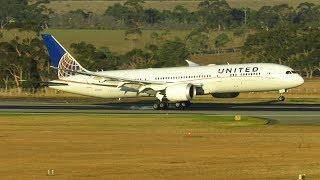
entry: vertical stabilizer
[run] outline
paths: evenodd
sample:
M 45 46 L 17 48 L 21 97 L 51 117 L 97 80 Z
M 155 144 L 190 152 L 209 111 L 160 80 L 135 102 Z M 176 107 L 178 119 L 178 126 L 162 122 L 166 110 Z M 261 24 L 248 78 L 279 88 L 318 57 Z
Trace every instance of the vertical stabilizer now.
M 58 75 L 59 79 L 64 79 L 62 78 L 74 75 L 75 75 L 75 71 L 80 72 L 87 72 L 87 70 L 82 67 L 70 54 L 52 35 L 48 34 L 43 34 L 42 36 L 44 43 L 48 50 L 49 55 L 51 60 L 51 63 L 53 67 L 58 69 Z

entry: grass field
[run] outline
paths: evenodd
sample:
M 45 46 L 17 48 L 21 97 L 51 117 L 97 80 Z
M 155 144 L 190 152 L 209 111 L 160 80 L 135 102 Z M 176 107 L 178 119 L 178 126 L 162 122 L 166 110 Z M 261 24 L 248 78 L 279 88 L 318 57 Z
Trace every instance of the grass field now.
M 125 35 L 124 30 L 93 30 L 71 29 L 50 29 L 46 31 L 54 35 L 65 47 L 69 47 L 73 43 L 84 41 L 93 44 L 97 47 L 108 47 L 111 51 L 120 53 L 124 53 L 134 48 L 144 48 L 146 44 L 154 42 L 151 37 L 151 33 L 156 32 L 160 34 L 165 31 L 153 30 L 144 30 L 141 37 L 138 41 L 134 43 L 129 40 L 125 40 Z M 19 36 L 21 39 L 25 37 L 33 37 L 34 34 L 26 32 L 21 32 L 14 30 L 8 31 L 2 31 L 4 36 L 2 41 L 7 41 L 12 39 L 16 36 Z M 233 40 L 225 46 L 227 47 L 238 47 L 242 45 L 245 37 L 236 37 L 230 32 L 226 32 Z M 173 39 L 177 37 L 183 40 L 190 31 L 186 31 L 170 30 L 167 39 Z M 219 34 L 214 32 L 211 36 L 212 45 L 214 42 L 214 38 Z
M 46 6 L 52 9 L 56 12 L 60 13 L 64 13 L 72 10 L 83 9 L 97 13 L 103 14 L 106 9 L 110 6 L 118 2 L 123 3 L 126 1 L 92 0 L 78 0 L 76 1 L 52 1 Z M 254 9 L 258 9 L 263 6 L 281 4 L 286 3 L 292 6 L 296 6 L 301 3 L 307 0 L 267 0 L 269 1 L 261 0 L 227 0 L 231 7 L 238 7 L 236 8 L 248 7 Z M 172 9 L 178 5 L 183 5 L 191 10 L 196 10 L 200 1 L 189 1 L 181 0 L 173 1 L 146 1 L 145 8 L 154 8 L 162 10 L 167 9 Z M 306 2 L 311 2 L 316 4 L 320 4 L 318 0 L 309 0 Z
M 171 115 L 95 115 L 47 114 L 30 115 L 23 114 L 19 115 L 1 114 L 0 119 L 0 154 L 1 164 L 0 175 L 2 179 L 296 179 L 299 174 L 306 174 L 308 179 L 318 179 L 320 175 L 320 126 L 267 125 L 267 120 L 245 117 L 240 121 L 234 121 L 232 117 Z M 47 176 L 47 169 L 54 169 L 55 173 L 54 177 Z

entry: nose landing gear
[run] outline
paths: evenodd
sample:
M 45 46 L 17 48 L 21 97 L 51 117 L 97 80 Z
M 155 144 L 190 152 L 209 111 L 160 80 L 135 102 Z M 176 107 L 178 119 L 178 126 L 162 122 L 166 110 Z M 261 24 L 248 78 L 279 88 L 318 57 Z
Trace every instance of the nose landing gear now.
M 280 96 L 278 97 L 278 101 L 284 101 L 285 100 L 285 96 L 282 95 L 286 92 L 288 91 L 285 89 L 281 89 L 280 91 L 279 89 Z
M 282 95 L 281 94 L 278 98 L 278 101 L 284 101 L 285 99 L 286 98 Z

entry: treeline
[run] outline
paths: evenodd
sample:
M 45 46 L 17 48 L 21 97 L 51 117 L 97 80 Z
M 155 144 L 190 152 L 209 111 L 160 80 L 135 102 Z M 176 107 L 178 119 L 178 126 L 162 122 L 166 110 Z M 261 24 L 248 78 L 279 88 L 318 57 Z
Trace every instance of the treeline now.
M 314 73 L 320 74 L 320 33 L 319 29 L 310 28 L 306 29 L 293 28 L 287 27 L 282 27 L 267 31 L 261 31 L 254 34 L 248 36 L 242 49 L 243 56 L 243 61 L 248 62 L 256 62 L 275 63 L 288 65 L 293 68 L 297 70 L 303 75 L 309 78 L 313 77 Z
M 192 11 L 181 5 L 176 6 L 171 10 L 160 10 L 153 8 L 144 8 L 144 0 L 130 0 L 107 7 L 104 14 L 100 14 L 80 9 L 71 11 L 63 14 L 57 13 L 45 6 L 50 0 L 36 0 L 31 3 L 27 0 L 0 0 L 0 29 L 19 28 L 40 31 L 47 28 L 96 29 L 126 29 L 130 28 L 155 29 L 187 29 L 208 28 L 219 30 L 245 28 L 258 30 L 276 28 L 280 26 L 296 26 L 300 28 L 318 28 L 320 25 L 320 5 L 306 2 L 299 4 L 296 8 L 292 7 L 287 4 L 283 4 L 272 6 L 264 6 L 257 10 L 246 8 L 233 8 L 224 0 L 205 0 L 200 2 L 196 10 Z
M 105 13 L 101 15 L 96 13 L 80 9 L 63 14 L 55 13 L 52 14 L 49 22 L 51 28 L 70 28 L 119 29 L 126 29 L 132 27 L 135 23 L 136 27 L 147 29 L 192 29 L 205 26 L 209 26 L 214 29 L 219 30 L 231 29 L 243 27 L 258 29 L 268 29 L 286 25 L 287 26 L 298 26 L 302 28 L 316 27 L 320 26 L 319 17 L 320 19 L 320 6 L 308 2 L 299 4 L 296 8 L 290 6 L 286 4 L 271 6 L 264 6 L 257 10 L 246 8 L 233 8 L 224 0 L 206 0 L 199 3 L 198 7 L 195 11 L 191 11 L 182 5 L 178 5 L 171 10 L 160 10 L 153 8 L 144 8 L 144 0 L 131 0 L 121 4 L 117 3 L 112 6 L 106 7 Z
M 159 34 L 157 33 L 152 33 L 155 38 L 153 43 L 149 44 L 143 49 L 135 49 L 123 54 L 119 54 L 109 51 L 109 49 L 104 47 L 98 48 L 91 44 L 85 42 L 75 43 L 71 44 L 71 50 L 76 59 L 85 67 L 93 71 L 100 70 L 129 69 L 156 67 L 181 66 L 185 64 L 184 60 L 188 58 L 190 54 L 188 48 L 182 39 L 166 39 L 166 33 Z M 17 88 L 18 92 L 20 92 L 24 89 L 33 92 L 35 92 L 45 85 L 40 82 L 45 82 L 56 78 L 56 70 L 50 68 L 50 61 L 46 50 L 41 39 L 37 37 L 30 39 L 19 39 L 18 37 L 8 42 L 1 42 L 1 35 L 0 38 L 0 70 L 1 86 L 6 92 L 11 88 Z
M 125 29 L 126 40 L 132 44 L 132 50 L 122 54 L 112 52 L 106 47 L 96 47 L 85 42 L 71 44 L 70 48 L 76 59 L 87 68 L 94 71 L 99 70 L 177 66 L 185 64 L 184 60 L 192 55 L 221 53 L 228 42 L 232 40 L 229 32 L 233 32 L 234 36 L 242 36 L 246 39 L 242 47 L 233 47 L 242 52 L 242 62 L 269 62 L 283 64 L 291 66 L 307 77 L 311 77 L 320 72 L 320 7 L 310 3 L 303 3 L 295 8 L 286 5 L 266 6 L 256 10 L 231 8 L 225 0 L 205 0 L 199 3 L 198 9 L 192 12 L 182 6 L 178 6 L 170 11 L 166 10 L 162 11 L 155 9 L 145 9 L 142 0 L 129 0 L 121 4 L 116 4 L 107 8 L 104 14 L 100 15 L 82 10 L 73 11 L 66 14 L 56 14 L 46 7 L 47 0 L 35 1 L 31 4 L 26 0 L 0 0 L 0 26 L 2 30 L 18 29 L 22 31 L 34 31 L 37 35 L 33 38 L 22 39 L 18 37 L 7 42 L 3 40 L 0 32 L 0 75 L 1 87 L 7 91 L 11 88 L 17 88 L 19 92 L 24 89 L 35 92 L 42 86 L 41 82 L 56 78 L 56 72 L 50 68 L 50 60 L 40 37 L 40 33 L 51 27 L 70 28 L 90 28 Z M 152 40 L 143 49 L 136 49 L 135 43 L 140 39 L 144 29 L 150 28 L 168 30 L 151 34 Z M 170 29 L 190 29 L 190 33 L 184 39 L 169 38 L 168 34 Z M 218 32 L 216 37 L 212 37 L 213 32 Z
M 0 29 L 4 30 L 5 29 L 17 29 L 37 32 L 38 33 L 43 30 L 48 28 L 48 24 L 50 17 L 53 13 L 50 9 L 46 8 L 45 4 L 49 2 L 49 0 L 39 0 L 32 3 L 28 0 L 0 0 Z
M 126 69 L 136 69 L 140 68 L 161 67 L 180 66 L 185 64 L 184 60 L 189 58 L 190 53 L 184 41 L 178 38 L 172 39 L 160 38 L 162 39 L 157 39 L 152 43 L 148 44 L 142 49 L 133 49 L 123 54 L 119 54 L 111 52 L 108 48 L 98 48 L 91 44 L 85 42 L 75 43 L 71 44 L 71 48 L 79 62 L 89 69 L 92 70 L 103 70 Z M 159 36 L 162 36 L 166 34 L 159 34 L 155 33 Z

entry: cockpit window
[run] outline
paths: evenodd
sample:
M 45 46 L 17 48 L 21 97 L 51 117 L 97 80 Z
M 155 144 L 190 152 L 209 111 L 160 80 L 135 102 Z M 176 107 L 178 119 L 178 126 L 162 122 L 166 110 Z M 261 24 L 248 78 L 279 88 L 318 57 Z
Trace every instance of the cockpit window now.
M 297 74 L 299 72 L 295 71 L 286 71 L 286 74 Z

